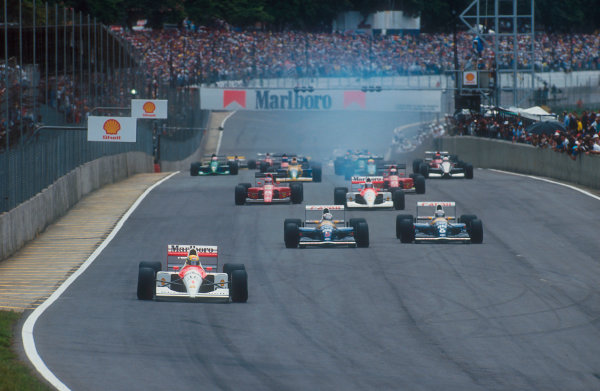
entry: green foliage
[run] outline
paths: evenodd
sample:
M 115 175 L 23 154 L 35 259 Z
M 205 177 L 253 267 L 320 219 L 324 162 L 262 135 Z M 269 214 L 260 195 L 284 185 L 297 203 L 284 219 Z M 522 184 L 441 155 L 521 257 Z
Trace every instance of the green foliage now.
M 33 374 L 31 370 L 22 363 L 18 361 L 17 356 L 11 351 L 11 347 L 14 327 L 21 315 L 22 314 L 10 311 L 0 311 L 0 391 L 7 390 L 50 390 L 51 388 L 47 386 L 36 378 Z

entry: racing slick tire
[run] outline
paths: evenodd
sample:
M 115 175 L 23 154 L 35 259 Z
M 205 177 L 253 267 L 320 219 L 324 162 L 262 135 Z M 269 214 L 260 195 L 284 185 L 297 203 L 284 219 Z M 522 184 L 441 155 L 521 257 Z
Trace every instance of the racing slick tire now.
M 416 194 L 425 194 L 425 177 L 421 175 L 416 175 L 414 179 L 415 190 Z
M 269 166 L 267 162 L 263 161 L 261 161 L 260 164 L 259 169 L 261 173 L 264 173 L 268 171 Z
M 201 164 L 197 162 L 193 162 L 195 163 L 191 163 L 190 168 L 190 175 L 193 176 L 198 176 L 198 173 L 201 166 Z
M 286 248 L 297 248 L 299 243 L 299 226 L 295 223 L 286 223 L 284 227 L 284 240 Z
M 471 239 L 471 243 L 479 244 L 482 243 L 483 239 L 483 230 L 482 221 L 478 219 L 473 219 L 470 224 L 469 235 Z
M 423 160 L 421 159 L 414 159 L 412 165 L 412 169 L 414 174 L 419 174 L 421 171 L 420 167 L 423 162 Z
M 248 169 L 256 169 L 257 167 L 257 165 L 256 160 L 250 159 L 252 160 L 248 160 Z
M 290 184 L 291 196 L 290 196 L 292 204 L 300 204 L 303 200 L 303 187 L 302 183 L 292 183 Z
M 153 269 L 155 273 L 156 273 L 162 270 L 162 263 L 159 261 L 141 261 L 139 264 L 139 268 L 146 267 Z
M 407 220 L 411 222 L 412 224 L 413 220 L 413 216 L 409 214 L 398 214 L 396 218 L 396 236 L 399 240 L 401 237 L 401 232 L 399 228 L 400 226 L 400 222 L 403 220 Z
M 246 191 L 246 193 L 251 186 L 252 188 L 252 184 L 250 183 L 240 183 L 239 185 L 244 187 Z
M 396 191 L 392 193 L 392 198 L 394 206 L 394 209 L 399 210 L 404 210 L 405 208 L 405 195 L 403 191 Z
M 245 269 L 236 269 L 231 272 L 230 283 L 230 293 L 231 301 L 235 303 L 243 303 L 247 302 L 248 294 L 247 273 Z
M 239 170 L 239 166 L 237 162 L 230 162 L 228 163 L 230 174 L 233 175 L 238 175 Z
M 366 223 L 366 219 L 364 218 L 350 218 L 349 221 L 349 226 L 354 228 L 356 231 L 358 223 Z
M 285 226 L 289 223 L 292 223 L 298 225 L 299 227 L 303 226 L 302 221 L 301 219 L 295 218 L 288 218 L 284 220 L 284 228 L 285 230 Z
M 473 179 L 473 166 L 472 164 L 466 163 L 464 167 L 465 173 L 465 178 L 468 179 Z
M 412 243 L 415 238 L 415 228 L 412 220 L 406 219 L 397 219 L 396 226 L 397 235 L 402 243 Z
M 424 178 L 428 178 L 429 176 L 429 165 L 425 164 L 427 163 L 422 163 L 420 166 L 419 172 Z
M 321 163 L 317 162 L 313 162 L 312 164 L 311 162 L 312 174 L 312 178 L 313 182 L 317 182 L 318 183 L 322 181 L 322 167 Z
M 247 194 L 247 188 L 242 184 L 238 184 L 235 188 L 235 204 L 238 205 L 244 205 L 246 200 Z
M 398 187 L 390 187 L 389 190 L 392 196 L 392 200 L 396 191 L 403 191 Z
M 151 300 L 154 298 L 156 285 L 156 273 L 154 269 L 150 267 L 144 267 L 140 266 L 138 274 L 137 296 L 139 300 Z
M 457 162 L 458 164 L 459 160 L 459 159 L 457 154 L 449 154 L 449 160 L 453 162 Z
M 349 190 L 345 187 L 336 187 L 334 190 L 334 204 L 337 205 L 346 205 L 346 195 L 348 191 Z
M 361 221 L 356 224 L 355 231 L 355 238 L 357 246 L 358 247 L 365 248 L 369 247 L 369 232 L 368 225 L 365 221 Z
M 477 217 L 476 215 L 464 214 L 465 215 L 461 215 L 459 219 L 459 223 L 464 223 L 466 226 L 467 230 L 470 230 L 470 226 L 472 221 L 478 218 Z

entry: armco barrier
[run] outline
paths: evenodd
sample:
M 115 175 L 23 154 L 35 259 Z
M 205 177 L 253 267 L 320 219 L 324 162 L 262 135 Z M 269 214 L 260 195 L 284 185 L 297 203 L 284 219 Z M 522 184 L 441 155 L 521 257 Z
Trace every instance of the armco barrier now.
M 122 154 L 103 157 L 81 165 L 56 181 L 37 195 L 11 210 L 0 215 L 0 260 L 4 259 L 13 254 L 27 242 L 33 239 L 51 223 L 64 214 L 85 195 L 107 184 L 113 183 L 135 174 L 153 171 L 153 157 L 141 152 L 128 152 Z
M 443 150 L 458 155 L 461 160 L 471 163 L 477 168 L 491 168 L 526 174 L 551 178 L 596 189 L 600 189 L 600 155 L 583 155 L 574 160 L 564 153 L 559 153 L 552 150 L 534 147 L 530 145 L 470 136 L 446 136 L 429 140 L 421 145 L 414 151 L 406 153 L 396 153 L 390 156 L 391 160 L 407 163 L 407 168 L 411 170 L 410 164 L 414 158 L 423 158 L 425 150 Z
M 585 186 L 596 189 L 600 188 L 600 156 L 592 155 L 583 155 L 574 160 L 564 153 L 559 153 L 546 148 L 539 148 L 524 144 L 467 136 L 458 136 L 456 137 L 444 137 L 440 139 L 440 148 L 459 155 L 460 159 L 473 163 L 474 167 L 491 168 L 551 178 Z

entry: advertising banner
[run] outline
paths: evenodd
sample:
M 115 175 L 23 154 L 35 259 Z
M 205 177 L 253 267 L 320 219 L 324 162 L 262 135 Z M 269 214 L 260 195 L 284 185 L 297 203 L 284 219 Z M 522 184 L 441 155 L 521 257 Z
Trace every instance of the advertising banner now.
M 137 119 L 129 117 L 116 117 L 94 116 L 88 116 L 88 141 L 122 142 L 136 142 L 136 127 Z
M 477 86 L 478 82 L 477 77 L 477 72 L 475 71 L 467 71 L 463 72 L 463 86 Z
M 136 99 L 131 99 L 131 117 L 136 118 L 164 119 L 166 119 L 168 114 L 167 113 L 168 100 Z
M 393 111 L 441 112 L 441 90 L 387 90 L 375 91 L 349 90 L 319 90 L 301 91 L 293 89 L 242 89 L 200 88 L 200 108 L 206 110 L 249 110 L 272 111 Z

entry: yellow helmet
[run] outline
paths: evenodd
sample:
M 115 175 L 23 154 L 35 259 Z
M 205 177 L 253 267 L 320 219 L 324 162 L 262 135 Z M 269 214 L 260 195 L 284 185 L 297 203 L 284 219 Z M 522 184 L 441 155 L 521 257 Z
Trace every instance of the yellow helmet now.
M 200 259 L 198 255 L 197 255 L 192 254 L 187 257 L 187 264 L 190 265 L 198 266 L 200 263 Z

